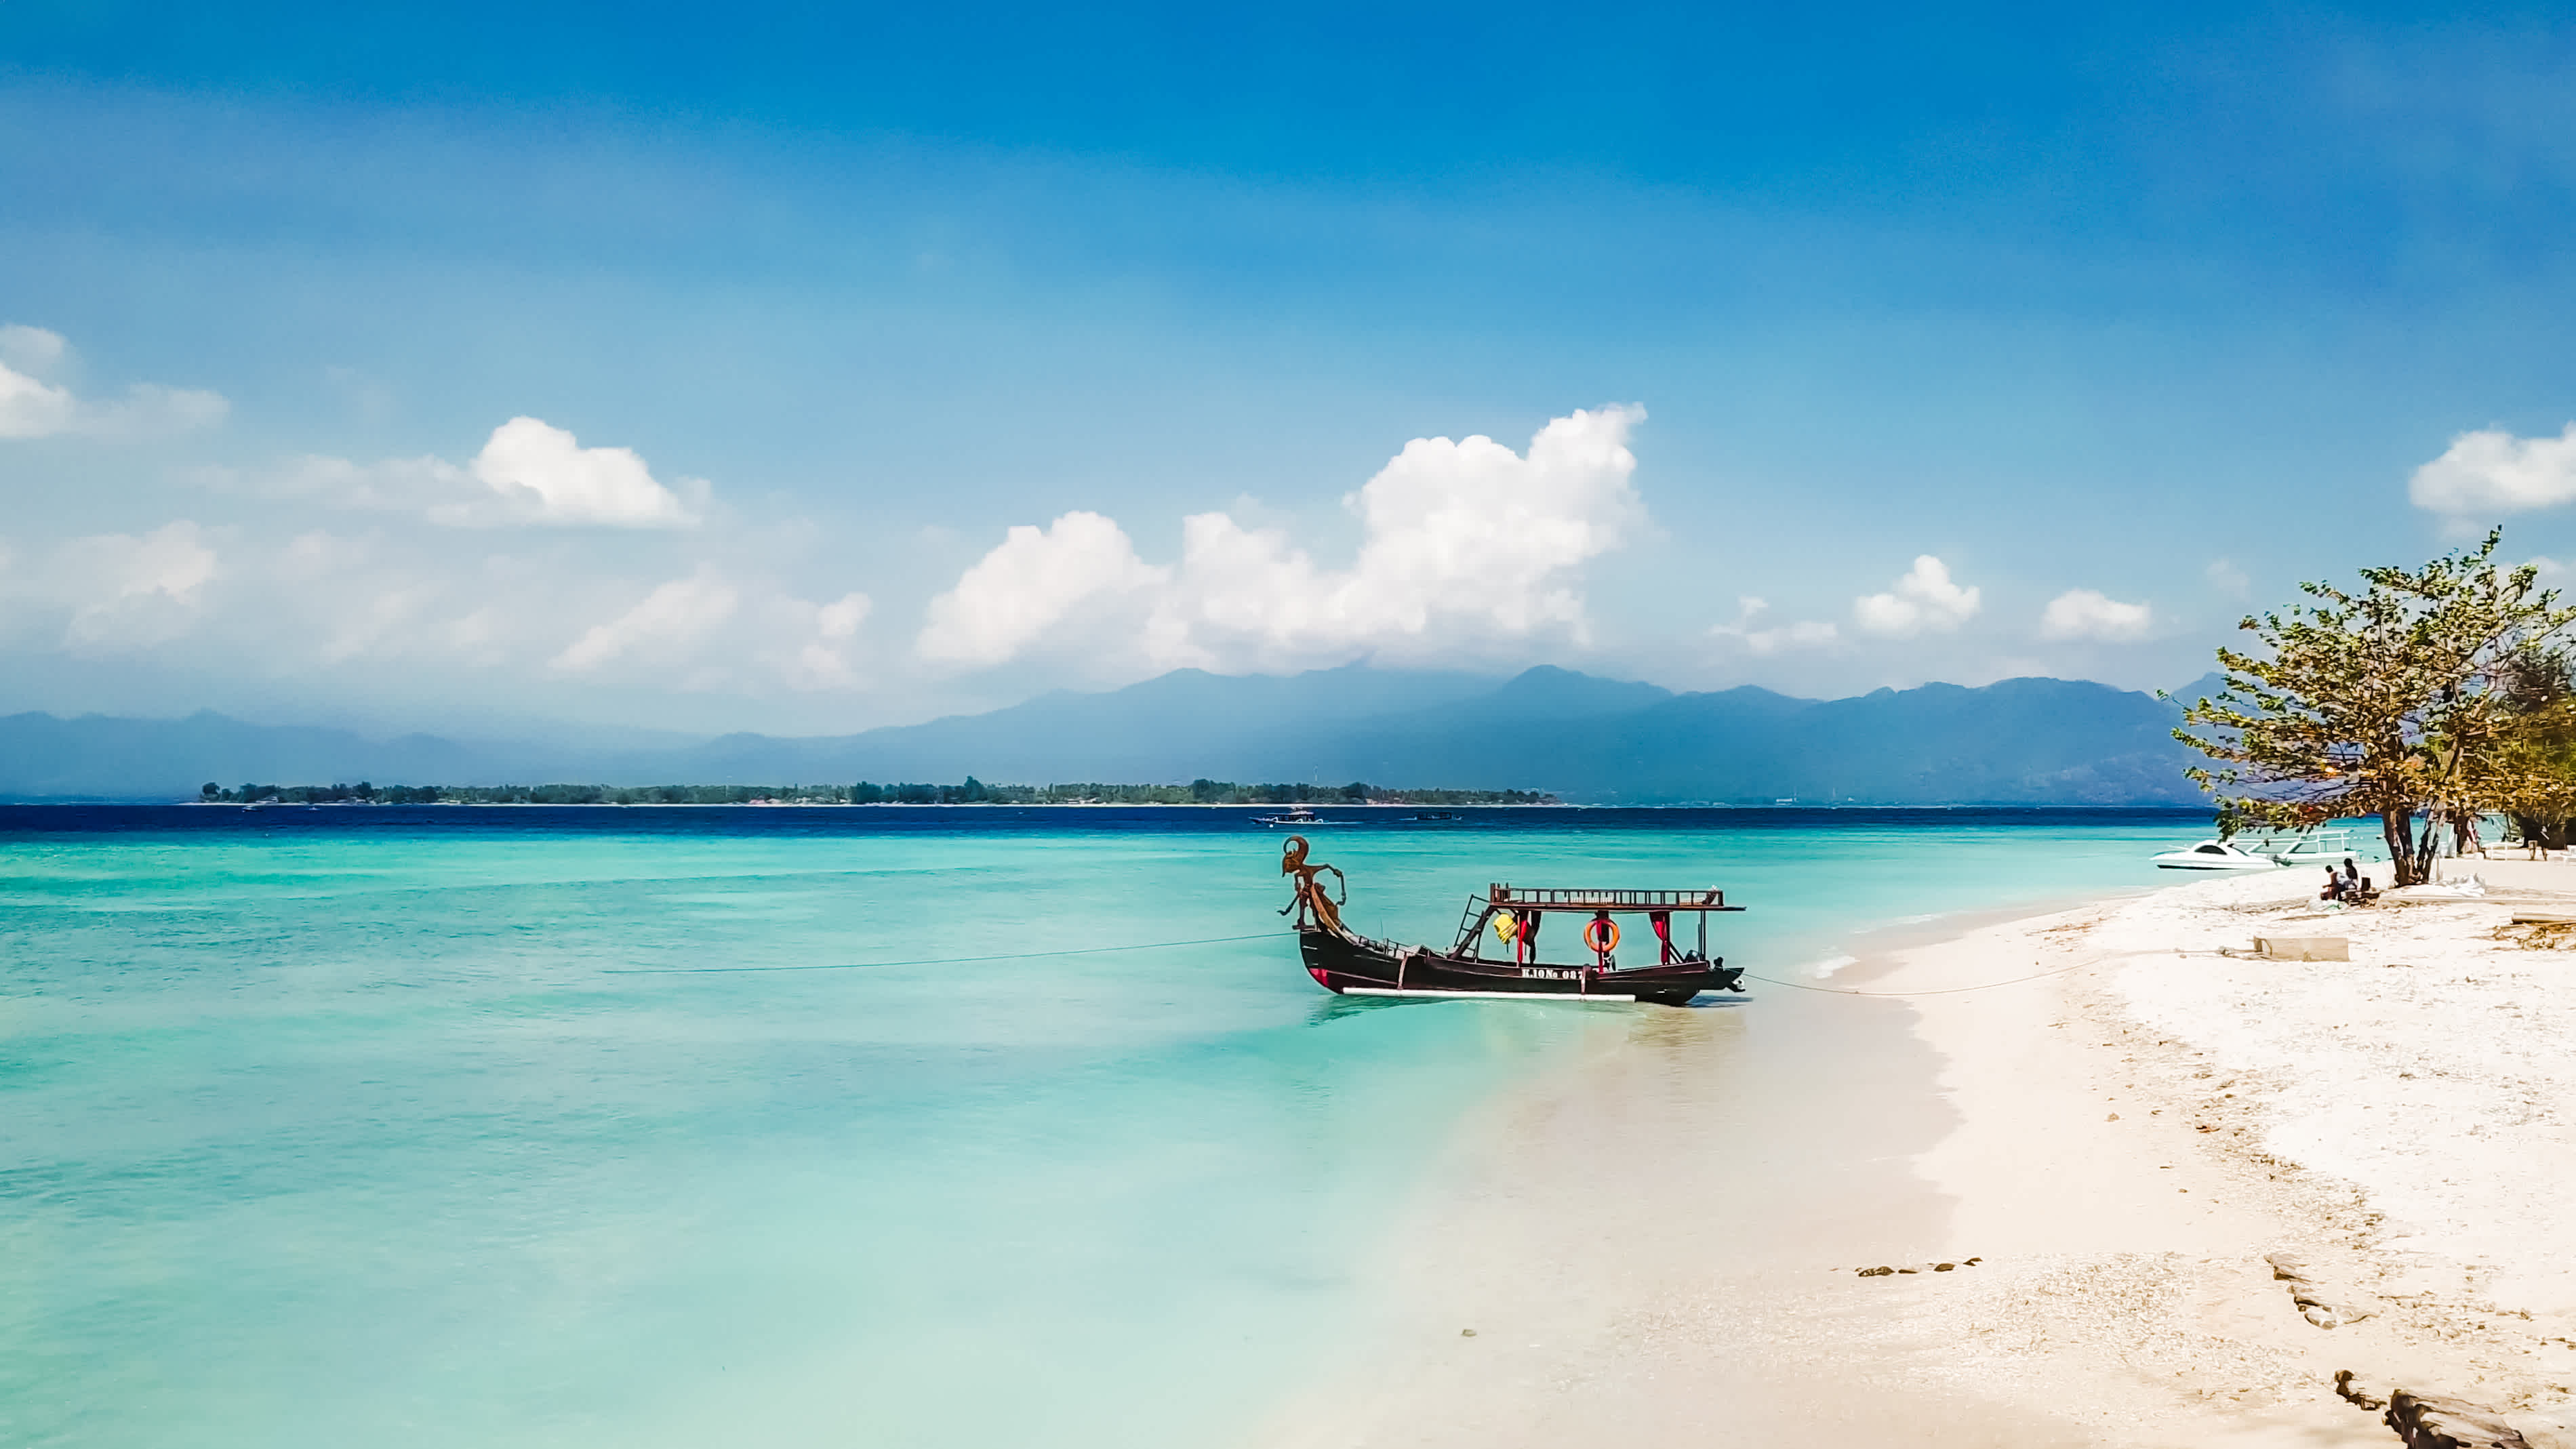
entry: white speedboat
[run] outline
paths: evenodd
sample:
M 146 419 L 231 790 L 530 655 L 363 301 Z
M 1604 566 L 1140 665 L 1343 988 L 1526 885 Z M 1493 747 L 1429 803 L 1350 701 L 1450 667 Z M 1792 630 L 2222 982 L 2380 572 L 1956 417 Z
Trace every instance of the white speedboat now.
M 1280 814 L 1254 817 L 1254 821 L 1271 827 L 1320 825 L 1324 823 L 1316 812 L 1309 808 L 1300 806 Z
M 2161 853 L 2151 858 L 2157 867 L 2169 869 L 2235 871 L 2280 869 L 2282 864 L 2269 856 L 2255 853 L 2224 839 L 2209 839 L 2188 848 Z

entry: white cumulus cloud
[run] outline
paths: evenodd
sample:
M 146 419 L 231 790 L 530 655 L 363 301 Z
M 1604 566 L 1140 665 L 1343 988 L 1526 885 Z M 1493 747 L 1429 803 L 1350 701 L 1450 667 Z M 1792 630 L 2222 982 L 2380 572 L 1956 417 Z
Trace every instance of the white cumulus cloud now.
M 573 433 L 521 415 L 496 428 L 472 464 L 472 474 L 502 501 L 502 511 L 527 521 L 605 524 L 632 527 L 683 527 L 696 521 L 679 496 L 653 479 L 641 457 L 627 447 L 580 447 Z M 433 521 L 476 521 L 461 514 L 441 519 L 433 512 Z
M 171 388 L 156 384 L 135 384 L 118 400 L 80 403 L 76 431 L 85 436 L 115 441 L 143 440 L 213 426 L 228 417 L 230 403 L 219 394 L 208 390 Z
M 2418 468 L 2410 479 L 2409 496 L 2417 506 L 2459 520 L 2553 507 L 2576 501 L 2576 423 L 2570 423 L 2559 437 L 2520 438 L 2501 430 L 2478 430 L 2457 435 L 2443 454 Z
M 1129 672 L 1187 667 L 1227 670 L 1313 667 L 1378 654 L 1421 654 L 1550 632 L 1581 640 L 1586 626 L 1580 571 L 1591 560 L 1619 546 L 1642 519 L 1627 436 L 1645 413 L 1632 405 L 1577 411 L 1546 424 L 1523 454 L 1485 437 L 1415 439 L 1344 503 L 1363 525 L 1362 542 L 1350 568 L 1322 566 L 1279 529 L 1247 526 L 1224 511 L 1188 516 L 1178 565 L 1147 565 L 1112 520 L 1086 513 L 1064 515 L 1046 531 L 1018 527 L 935 603 L 917 648 L 932 660 L 977 664 L 1001 663 L 1049 640 L 1115 652 Z
M 39 438 L 71 429 L 77 416 L 77 404 L 69 388 L 45 384 L 40 378 L 61 361 L 67 346 L 60 335 L 41 328 L 12 324 L 0 327 L 0 438 Z
M 2144 637 L 2152 626 L 2153 616 L 2150 604 L 2120 602 L 2091 589 L 2070 589 L 2050 601 L 2043 610 L 2040 627 L 2041 638 L 2057 641 L 2091 640 L 2115 642 L 2131 641 Z
M 76 401 L 67 388 L 51 386 L 30 375 L 0 363 L 0 438 L 35 438 L 70 431 L 77 413 Z
M 433 455 L 360 464 L 335 457 L 306 456 L 260 490 L 283 496 L 314 498 L 342 508 L 411 512 L 442 526 L 580 525 L 647 529 L 691 527 L 698 523 L 708 487 L 701 479 L 677 479 L 690 498 L 656 480 L 640 455 L 626 447 L 581 447 L 574 434 L 533 417 L 519 416 L 497 427 L 471 462 L 462 467 Z
M 30 439 L 64 434 L 120 441 L 156 436 L 213 424 L 225 418 L 230 404 L 216 392 L 149 384 L 134 384 L 123 398 L 110 401 L 83 400 L 65 385 L 46 382 L 42 378 L 67 357 L 68 345 L 58 333 L 21 324 L 0 325 L 0 439 Z
M 590 671 L 619 658 L 641 655 L 646 663 L 663 663 L 686 657 L 690 650 L 733 616 L 740 603 L 740 593 L 711 570 L 701 569 L 696 574 L 664 583 L 618 617 L 589 628 L 554 660 L 557 667 L 573 671 Z
M 0 363 L 31 374 L 42 375 L 61 363 L 69 350 L 65 338 L 47 329 L 21 324 L 0 325 Z
M 1840 629 L 1830 621 L 1802 620 L 1761 628 L 1753 626 L 1771 607 L 1765 599 L 1750 595 L 1739 598 L 1739 615 L 1735 621 L 1711 626 L 1712 636 L 1733 638 L 1741 642 L 1755 654 L 1767 656 L 1787 650 L 1819 649 L 1839 643 L 1841 639 Z
M 71 609 L 63 636 L 66 646 L 90 652 L 160 643 L 188 632 L 198 618 L 201 591 L 218 575 L 219 558 L 203 531 L 192 521 L 180 520 L 143 535 L 113 534 L 67 540 L 55 553 L 50 571 L 53 600 Z
M 1170 574 L 1142 563 L 1126 533 L 1112 520 L 1094 512 L 1078 511 L 1063 514 L 1044 530 L 1026 525 L 1010 527 L 1003 542 L 965 571 L 953 589 L 933 599 L 917 647 L 924 658 L 943 663 L 983 666 L 1007 661 L 1091 600 L 1161 585 Z
M 845 690 L 861 683 L 856 650 L 861 629 L 873 605 L 866 595 L 854 592 L 822 605 L 794 597 L 761 580 L 733 578 L 714 566 L 702 566 L 691 574 L 662 583 L 634 604 L 582 632 L 549 661 L 556 673 L 580 676 L 613 675 L 690 690 L 743 689 L 774 681 L 797 691 Z
M 1909 638 L 1926 631 L 1949 632 L 1980 611 L 1981 591 L 1976 587 L 1963 587 L 1954 583 L 1944 562 L 1929 554 L 1916 557 L 1912 568 L 1886 592 L 1861 596 L 1854 601 L 1853 610 L 1856 625 L 1865 632 L 1893 638 Z
M 790 686 L 802 690 L 851 689 L 861 683 L 853 653 L 861 628 L 872 609 L 872 601 L 862 593 L 852 592 L 830 603 L 812 607 L 812 638 L 796 647 L 781 671 Z M 787 601 L 792 609 L 805 607 L 798 601 Z

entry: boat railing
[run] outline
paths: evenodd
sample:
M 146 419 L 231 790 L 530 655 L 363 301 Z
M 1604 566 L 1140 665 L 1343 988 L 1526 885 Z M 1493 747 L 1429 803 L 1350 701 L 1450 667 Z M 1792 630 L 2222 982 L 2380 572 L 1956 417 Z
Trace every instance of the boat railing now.
M 1631 890 L 1575 889 L 1518 890 L 1497 882 L 1484 897 L 1469 897 L 1461 920 L 1455 952 L 1472 959 L 1483 959 L 1487 925 L 1504 914 L 1531 917 L 1547 911 L 1683 913 L 1696 915 L 1699 922 L 1696 949 L 1685 950 L 1667 939 L 1664 943 L 1671 953 L 1666 960 L 1708 960 L 1708 915 L 1719 912 L 1740 912 L 1746 908 L 1726 905 L 1721 890 Z
M 1503 883 L 1492 884 L 1485 904 L 1491 909 L 1519 911 L 1571 910 L 1596 911 L 1738 911 L 1744 908 L 1725 905 L 1723 890 L 1516 889 Z
M 2278 836 L 2265 836 L 2249 848 L 2250 853 L 2268 856 L 2277 860 L 2285 856 L 2299 858 L 2339 856 L 2354 852 L 2353 831 L 2346 829 L 2302 831 L 2285 839 Z

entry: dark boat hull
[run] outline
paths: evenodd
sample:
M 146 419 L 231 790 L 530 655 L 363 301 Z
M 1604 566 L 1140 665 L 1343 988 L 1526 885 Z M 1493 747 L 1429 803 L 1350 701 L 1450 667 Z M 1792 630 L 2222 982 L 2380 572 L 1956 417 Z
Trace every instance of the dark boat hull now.
M 1448 955 L 1425 947 L 1396 945 L 1310 926 L 1299 932 L 1301 954 L 1308 973 L 1322 986 L 1339 994 L 1400 997 L 1517 998 L 1649 1002 L 1681 1006 L 1701 992 L 1739 990 L 1743 969 L 1726 967 L 1721 960 L 1694 960 L 1628 969 L 1599 970 L 1591 967 L 1523 964 Z

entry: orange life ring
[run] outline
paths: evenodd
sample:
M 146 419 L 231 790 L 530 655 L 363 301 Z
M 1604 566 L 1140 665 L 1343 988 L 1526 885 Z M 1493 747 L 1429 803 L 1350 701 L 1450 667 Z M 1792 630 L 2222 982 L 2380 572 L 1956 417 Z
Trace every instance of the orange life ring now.
M 1585 925 L 1582 934 L 1583 943 L 1598 954 L 1606 955 L 1615 949 L 1620 939 L 1620 931 L 1615 921 L 1605 918 L 1596 918 Z

